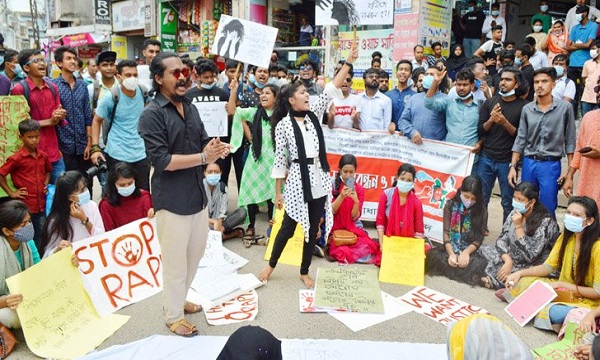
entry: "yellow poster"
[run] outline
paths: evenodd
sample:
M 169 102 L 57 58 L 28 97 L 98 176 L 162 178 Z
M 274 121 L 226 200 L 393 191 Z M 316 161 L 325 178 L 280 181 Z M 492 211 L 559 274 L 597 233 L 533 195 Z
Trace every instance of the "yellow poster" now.
M 111 35 L 111 50 L 117 53 L 117 59 L 123 60 L 128 58 L 127 55 L 127 37 L 118 35 Z
M 279 259 L 278 263 L 280 263 L 297 266 L 301 265 L 302 254 L 304 243 L 304 232 L 300 224 L 298 224 L 294 233 L 293 237 L 289 239 Z M 270 258 L 276 236 L 280 229 L 283 220 L 284 210 L 280 210 L 276 209 L 274 217 L 274 222 L 268 243 L 264 259 L 268 261 Z
M 420 239 L 399 237 L 383 237 L 383 243 L 381 269 L 379 275 L 379 281 L 383 282 L 414 286 L 424 286 L 424 267 L 425 263 L 424 240 Z
M 128 321 L 129 317 L 115 314 L 100 318 L 97 314 L 84 288 L 78 270 L 71 264 L 72 250 L 67 248 L 34 266 L 6 280 L 11 293 L 23 295 L 23 302 L 18 306 L 17 311 L 23 330 L 27 344 L 31 351 L 38 356 L 45 358 L 75 358 L 83 356 L 94 349 L 121 327 Z

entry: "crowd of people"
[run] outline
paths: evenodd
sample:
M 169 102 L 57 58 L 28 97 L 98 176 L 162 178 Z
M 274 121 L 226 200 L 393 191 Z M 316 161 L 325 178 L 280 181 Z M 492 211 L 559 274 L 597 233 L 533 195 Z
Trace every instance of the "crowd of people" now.
M 373 53 L 372 67 L 363 72 L 365 91 L 357 95 L 352 87 L 358 50 L 355 43 L 347 58 L 337 64 L 334 78 L 325 86 L 317 81 L 319 66 L 311 59 L 301 60 L 298 76 L 290 80 L 288 70 L 278 64 L 276 51 L 268 68 L 249 66 L 245 72 L 237 61 L 228 59 L 222 74 L 211 59 L 191 59 L 160 50 L 160 42 L 148 39 L 144 44 L 145 66 L 133 60 L 117 60 L 114 51 L 102 51 L 83 71 L 75 49 L 63 45 L 53 53 L 60 75 L 50 80 L 45 56 L 38 50 L 6 51 L 1 67 L 10 85 L 4 94 L 23 95 L 29 106 L 29 118 L 17 125 L 22 146 L 0 166 L 0 185 L 9 196 L 0 205 L 0 225 L 4 266 L 0 266 L 0 323 L 18 328 L 15 310 L 23 297 L 9 292 L 4 280 L 75 242 L 145 217 L 155 217 L 162 250 L 165 322 L 172 332 L 187 337 L 199 332 L 183 315 L 200 311 L 202 307 L 184 300 L 205 248 L 208 229 L 221 232 L 223 240 L 241 238 L 245 246 L 266 245 L 266 237 L 254 228 L 261 206 L 266 206 L 270 232 L 275 209 L 284 211 L 283 221 L 274 241 L 269 263 L 258 277 L 265 282 L 271 277 L 286 244 L 300 223 L 305 235 L 300 277 L 307 289 L 315 286 L 309 271 L 313 254 L 342 263 L 381 264 L 383 243 L 397 237 L 425 238 L 423 206 L 414 191 L 416 168 L 409 163 L 399 165 L 392 187 L 381 192 L 375 224 L 376 232 L 371 234 L 360 220 L 366 190 L 355 179 L 361 165 L 351 153 L 342 156 L 336 169 L 328 163 L 323 127 L 386 131 L 391 136 L 404 136 L 419 147 L 427 138 L 471 147 L 475 159 L 472 170 L 443 208 L 443 245 L 427 250 L 426 273 L 496 290 L 496 296 L 510 302 L 536 280 L 546 281 L 565 296 L 541 310 L 535 326 L 559 331 L 566 319 L 577 320 L 585 331 L 595 330 L 600 307 L 600 241 L 598 172 L 600 168 L 600 80 L 598 26 L 590 18 L 597 10 L 579 0 L 569 19 L 552 21 L 545 0 L 531 22 L 533 32 L 519 43 L 505 42 L 505 24 L 495 3 L 487 19 L 473 1 L 461 24 L 465 30 L 463 41 L 452 46 L 449 57 L 442 56 L 442 43 L 432 43 L 432 54 L 425 57 L 422 45 L 414 46 L 414 59 L 401 59 L 395 66 L 396 86 L 390 90 L 387 69 L 381 69 L 381 54 Z M 228 117 L 227 136 L 210 138 L 194 103 L 223 102 Z M 498 240 L 483 244 L 488 233 L 488 207 L 496 180 L 500 189 L 503 223 Z M 562 233 L 555 217 L 560 189 L 569 199 Z M 236 186 L 238 194 L 235 210 L 228 213 L 228 188 Z M 92 200 L 93 177 L 97 177 L 102 189 L 99 204 Z M 233 166 L 236 185 L 228 181 Z M 580 110 L 582 118 L 577 131 L 576 118 Z M 565 156 L 568 168 L 561 168 Z

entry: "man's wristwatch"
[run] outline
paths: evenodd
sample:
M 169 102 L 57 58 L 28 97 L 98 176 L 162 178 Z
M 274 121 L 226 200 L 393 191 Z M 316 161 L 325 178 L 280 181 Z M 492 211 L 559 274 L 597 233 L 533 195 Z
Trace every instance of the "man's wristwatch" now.
M 514 167 L 516 171 L 517 169 L 517 164 L 510 163 L 509 166 L 509 168 L 513 168 Z
M 86 219 L 82 221 L 81 222 L 82 225 L 86 226 L 89 222 L 89 217 L 86 217 Z
M 207 164 L 206 154 L 205 152 L 201 152 L 201 165 L 203 166 Z

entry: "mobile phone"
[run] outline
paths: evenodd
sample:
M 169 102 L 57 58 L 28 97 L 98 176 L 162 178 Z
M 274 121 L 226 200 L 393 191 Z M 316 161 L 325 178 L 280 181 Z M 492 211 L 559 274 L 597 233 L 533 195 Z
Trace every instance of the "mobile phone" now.
M 582 153 L 586 153 L 592 151 L 592 148 L 590 146 L 586 146 L 586 147 L 580 149 L 579 152 Z
M 350 190 L 354 191 L 354 188 L 355 180 L 353 177 L 351 178 L 346 179 L 345 184 Z

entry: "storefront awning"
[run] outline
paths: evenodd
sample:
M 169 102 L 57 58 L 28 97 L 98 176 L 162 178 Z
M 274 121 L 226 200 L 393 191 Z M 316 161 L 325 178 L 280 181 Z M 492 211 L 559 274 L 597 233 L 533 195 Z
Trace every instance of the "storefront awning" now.
M 110 33 L 87 33 L 83 33 L 74 35 L 66 36 L 62 38 L 62 43 L 67 46 L 76 47 L 101 43 L 110 42 Z

